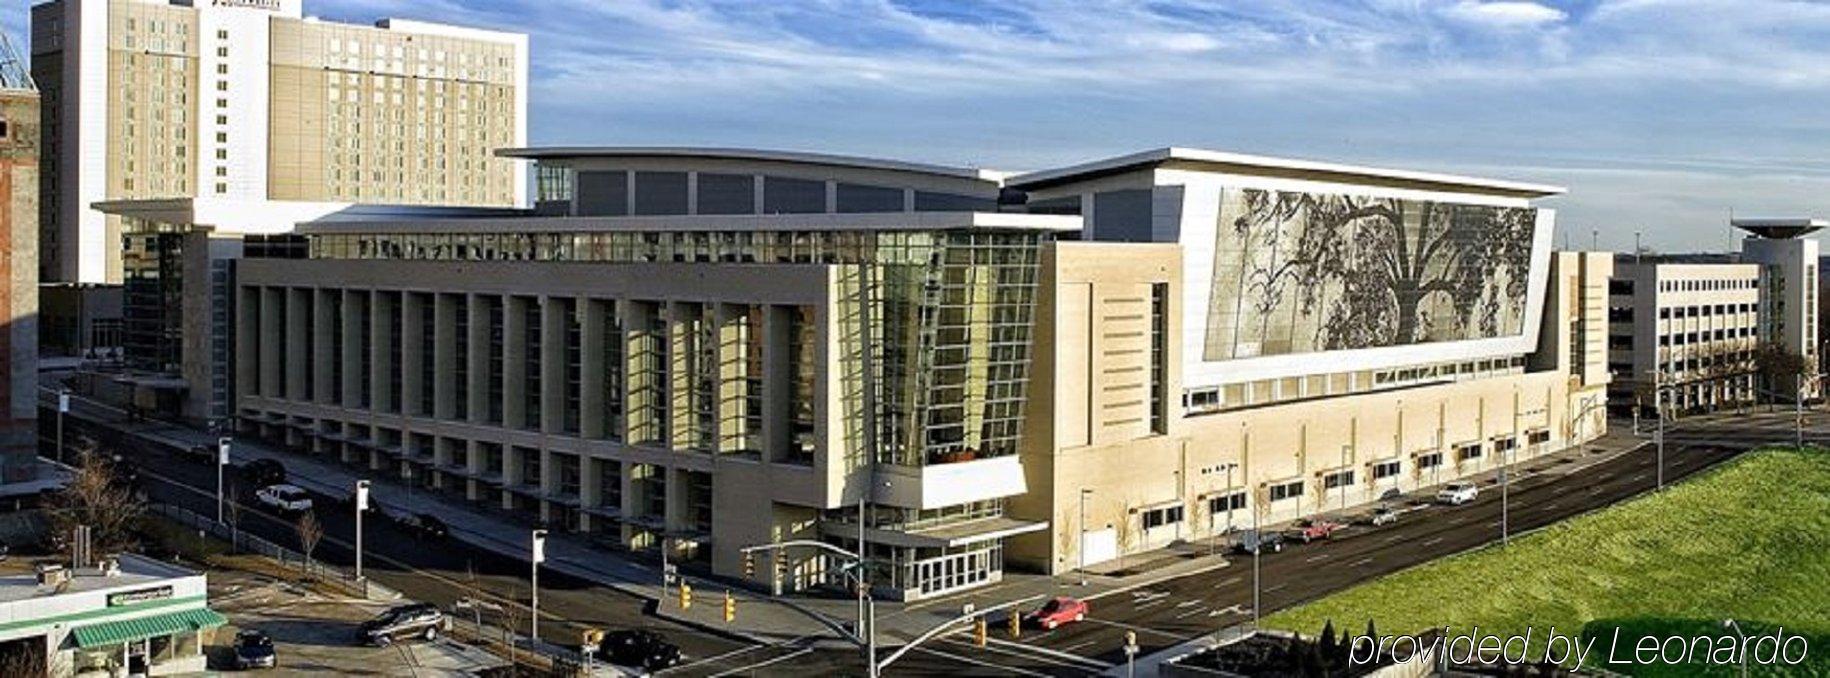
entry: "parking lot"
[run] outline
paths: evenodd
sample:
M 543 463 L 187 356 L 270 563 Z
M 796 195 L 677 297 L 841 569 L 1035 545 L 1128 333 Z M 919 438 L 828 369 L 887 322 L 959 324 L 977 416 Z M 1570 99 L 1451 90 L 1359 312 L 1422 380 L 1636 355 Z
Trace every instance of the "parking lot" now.
M 239 571 L 211 571 L 208 576 L 211 607 L 228 616 L 230 624 L 218 630 L 206 649 L 212 670 L 234 670 L 233 641 L 238 630 L 256 628 L 272 636 L 278 659 L 278 668 L 264 673 L 284 675 L 384 675 L 451 676 L 464 675 L 506 664 L 497 657 L 445 637 L 433 642 L 402 642 L 382 649 L 357 645 L 356 626 L 390 606 L 360 599 L 337 598 L 314 592 L 289 582 Z

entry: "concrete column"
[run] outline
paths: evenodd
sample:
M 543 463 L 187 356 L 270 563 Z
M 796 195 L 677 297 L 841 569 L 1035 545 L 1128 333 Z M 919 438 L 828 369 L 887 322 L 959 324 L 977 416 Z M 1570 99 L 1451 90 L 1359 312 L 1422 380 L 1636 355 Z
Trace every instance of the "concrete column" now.
M 686 502 L 686 473 L 683 469 L 669 467 L 662 470 L 665 480 L 664 526 L 667 532 L 684 531 L 689 527 Z
M 509 296 L 504 298 L 503 387 L 502 401 L 503 413 L 503 426 L 508 427 L 520 427 L 539 413 L 526 412 L 526 391 L 528 387 L 526 369 L 526 315 L 528 306 L 539 301 L 520 297 Z
M 605 335 L 605 310 L 616 302 L 607 300 L 588 299 L 580 300 L 581 324 L 580 434 L 585 438 L 607 438 L 606 419 L 603 415 L 603 386 L 606 378 L 604 361 Z
M 283 291 L 285 298 L 285 334 L 283 348 L 285 364 L 285 398 L 295 402 L 307 401 L 308 380 L 313 378 L 307 371 L 307 357 L 312 349 L 310 343 L 311 337 L 307 331 L 307 322 L 310 312 L 310 290 L 300 289 L 287 289 Z
M 422 394 L 434 385 L 424 383 L 424 373 L 421 367 L 424 360 L 424 336 L 432 329 L 423 322 L 425 301 L 420 294 L 406 292 L 400 297 L 401 347 L 402 365 L 395 368 L 402 370 L 401 412 L 424 416 L 430 416 L 431 412 L 422 411 Z
M 600 466 L 605 463 L 615 463 L 604 459 L 593 457 L 587 454 L 579 454 L 579 496 L 581 511 L 579 512 L 580 530 L 586 532 L 594 530 L 598 517 L 581 509 L 597 506 L 601 497 Z
M 791 378 L 789 374 L 790 358 L 793 347 L 790 335 L 790 316 L 792 308 L 784 306 L 767 306 L 763 315 L 763 327 L 759 329 L 764 333 L 763 356 L 763 412 L 762 431 L 764 460 L 779 461 L 790 455 L 792 443 L 791 410 Z
M 701 318 L 700 307 L 697 303 L 676 302 L 666 305 L 670 362 L 669 375 L 671 382 L 668 405 L 671 430 L 668 437 L 671 449 L 681 450 L 691 448 L 695 443 L 693 432 L 695 417 L 692 397 L 695 390 L 692 365 L 696 358 L 693 337 L 693 324 Z
M 392 338 L 391 325 L 399 319 L 394 292 L 370 291 L 369 296 L 369 331 L 370 371 L 369 378 L 371 397 L 370 409 L 379 412 L 389 412 L 398 411 L 399 403 L 393 401 L 393 396 L 390 391 L 394 370 L 399 368 L 393 364 L 391 350 Z
M 236 335 L 236 373 L 235 378 L 237 407 L 241 398 L 259 393 L 259 368 L 263 344 L 259 332 L 261 289 L 256 287 L 243 287 L 236 296 L 237 314 L 236 328 L 240 328 Z
M 469 383 L 467 389 L 467 407 L 469 422 L 481 424 L 488 421 L 487 408 L 499 407 L 499 403 L 489 403 L 488 385 L 489 335 L 489 300 L 485 295 L 473 294 L 467 297 L 468 319 L 468 355 L 459 358 L 468 360 Z
M 367 316 L 367 291 L 342 290 L 341 312 L 342 318 L 341 359 L 342 363 L 341 404 L 346 407 L 355 408 L 360 404 L 361 380 L 368 377 L 362 373 L 362 353 L 364 336 L 361 319 Z
M 483 487 L 481 482 L 476 476 L 484 472 L 484 464 L 483 443 L 473 440 L 464 442 L 465 467 L 470 476 L 466 481 L 466 498 L 471 501 L 481 500 Z
M 570 386 L 567 381 L 568 360 L 566 343 L 568 339 L 566 330 L 575 317 L 576 305 L 575 299 L 562 297 L 544 297 L 541 319 L 541 354 L 540 358 L 542 395 L 541 400 L 542 410 L 539 414 L 540 430 L 553 434 L 564 430 L 564 419 L 568 398 L 567 390 Z
M 280 358 L 281 334 L 281 313 L 280 290 L 272 288 L 261 288 L 259 332 L 263 349 L 259 355 L 259 392 L 262 396 L 271 398 L 280 396 L 281 366 Z
M 314 401 L 320 404 L 330 404 L 338 401 L 341 386 L 334 379 L 335 372 L 332 367 L 341 357 L 335 350 L 335 335 L 333 328 L 336 321 L 331 300 L 334 295 L 340 295 L 341 291 L 318 289 L 311 292 L 312 303 L 313 327 L 311 345 L 314 369 L 312 373 Z
M 429 329 L 434 333 L 434 383 L 427 386 L 434 390 L 434 411 L 431 416 L 440 419 L 452 419 L 455 411 L 455 371 L 449 368 L 460 358 L 456 355 L 456 317 L 459 312 L 469 312 L 459 307 L 464 297 L 438 293 L 434 298 L 434 327 Z
M 718 371 L 718 421 L 717 449 L 721 452 L 737 451 L 743 447 L 745 392 L 746 383 L 744 371 L 746 364 L 743 323 L 749 306 L 734 304 L 720 304 L 717 309 Z

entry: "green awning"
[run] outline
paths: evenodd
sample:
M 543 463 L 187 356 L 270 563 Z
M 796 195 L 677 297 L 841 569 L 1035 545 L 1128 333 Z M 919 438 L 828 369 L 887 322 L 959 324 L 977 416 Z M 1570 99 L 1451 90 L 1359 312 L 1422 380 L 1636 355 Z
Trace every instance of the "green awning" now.
M 77 645 L 81 648 L 90 648 L 124 643 L 159 636 L 191 632 L 223 625 L 228 620 L 222 615 L 206 607 L 186 610 L 126 620 L 76 627 L 73 632 Z

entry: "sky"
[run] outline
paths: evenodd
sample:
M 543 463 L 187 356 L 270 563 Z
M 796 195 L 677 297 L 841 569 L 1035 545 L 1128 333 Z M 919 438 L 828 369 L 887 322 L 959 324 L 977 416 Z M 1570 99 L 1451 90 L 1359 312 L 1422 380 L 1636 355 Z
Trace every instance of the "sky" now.
M 997 0 L 989 2 L 918 0 L 304 0 L 307 14 L 356 23 L 394 16 L 527 32 L 532 43 L 532 144 L 719 145 L 845 153 L 1008 170 L 1038 169 L 1170 145 L 1551 183 L 1570 189 L 1550 201 L 1570 246 L 1630 249 L 1635 231 L 1660 252 L 1728 248 L 1728 216 L 1830 216 L 1830 16 L 1830 3 L 1799 0 L 1222 0 Z M 2 27 L 23 44 L 28 1 L 6 0 Z

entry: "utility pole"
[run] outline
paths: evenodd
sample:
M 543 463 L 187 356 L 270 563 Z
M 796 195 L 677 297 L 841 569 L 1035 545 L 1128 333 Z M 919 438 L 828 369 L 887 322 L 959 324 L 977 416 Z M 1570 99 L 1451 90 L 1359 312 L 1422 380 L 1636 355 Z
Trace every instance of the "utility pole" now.
M 1089 488 L 1082 488 L 1080 493 L 1079 510 L 1079 527 L 1080 531 L 1078 552 L 1079 558 L 1080 586 L 1087 586 L 1086 566 L 1086 536 L 1087 532 L 1086 517 L 1086 505 L 1088 497 L 1093 491 Z
M 1655 404 L 1654 413 L 1657 423 L 1654 434 L 1657 459 L 1656 466 L 1657 489 L 1662 490 L 1664 485 L 1664 469 L 1663 464 L 1665 445 L 1664 437 L 1665 419 L 1663 408 L 1663 388 L 1660 369 L 1655 369 L 1652 376 L 1654 385 L 1655 397 Z
M 1501 522 L 1503 546 L 1509 545 L 1509 482 L 1510 460 L 1503 457 L 1501 461 L 1500 477 L 1502 492 L 1502 518 Z M 1503 456 L 1509 453 L 1511 457 L 1516 458 L 1516 451 L 1518 444 L 1520 413 L 1520 392 L 1518 387 L 1515 383 L 1513 390 L 1512 432 L 1508 449 L 1502 452 Z

